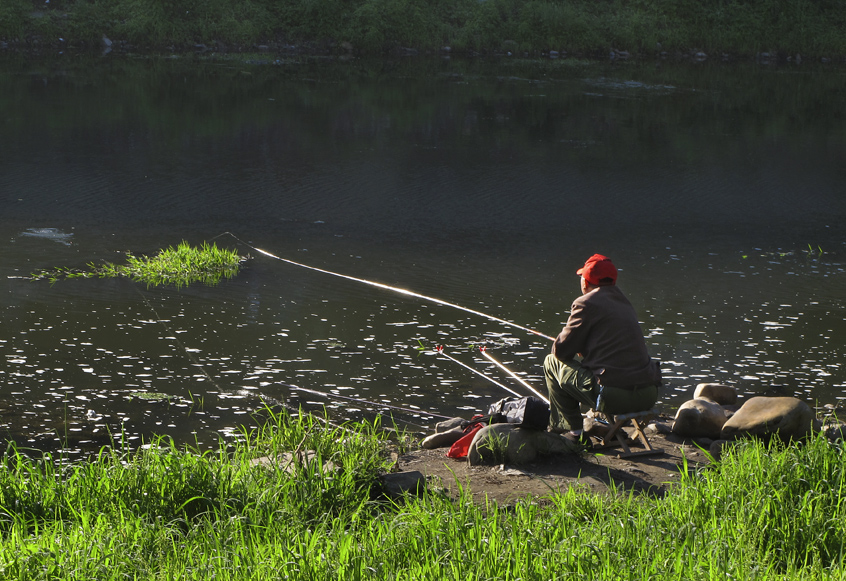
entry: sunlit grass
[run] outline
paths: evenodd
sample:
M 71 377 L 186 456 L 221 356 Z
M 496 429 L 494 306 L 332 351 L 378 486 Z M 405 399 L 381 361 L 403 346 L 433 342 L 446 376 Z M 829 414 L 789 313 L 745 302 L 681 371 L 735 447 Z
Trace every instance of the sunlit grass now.
M 379 474 L 392 468 L 378 422 L 332 427 L 310 415 L 273 415 L 264 428 L 214 452 L 192 453 L 160 440 L 141 450 L 104 450 L 95 458 L 65 467 L 51 458 L 32 460 L 12 447 L 0 476 L 0 577 L 18 579 L 604 579 L 827 579 L 844 577 L 842 548 L 846 531 L 844 447 L 819 437 L 789 446 L 749 442 L 727 451 L 720 464 L 700 472 L 689 472 L 662 498 L 613 491 L 607 495 L 576 488 L 541 499 L 528 499 L 510 506 L 474 503 L 468 493 L 451 499 L 434 488 L 422 497 L 390 502 L 380 497 Z M 253 462 L 266 455 L 271 462 Z
M 127 253 L 127 264 L 123 265 L 108 263 L 101 265 L 89 263 L 89 270 L 83 270 L 58 267 L 54 269 L 36 272 L 30 276 L 35 280 L 47 279 L 52 283 L 64 278 L 106 278 L 123 277 L 152 286 L 169 285 L 180 287 L 196 282 L 212 285 L 224 278 L 233 278 L 238 272 L 242 259 L 235 250 L 221 249 L 214 243 L 210 245 L 205 241 L 201 247 L 194 247 L 183 241 L 176 247 L 169 247 L 152 256 L 137 256 Z

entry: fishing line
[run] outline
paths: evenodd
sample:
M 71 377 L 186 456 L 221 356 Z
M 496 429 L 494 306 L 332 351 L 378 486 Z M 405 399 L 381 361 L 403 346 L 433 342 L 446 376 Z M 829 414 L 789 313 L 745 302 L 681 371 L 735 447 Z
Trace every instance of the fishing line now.
M 319 395 L 329 398 L 338 398 L 354 402 L 368 404 L 377 407 L 382 407 L 419 415 L 427 415 L 451 420 L 451 416 L 447 416 L 422 410 L 415 410 L 362 399 L 344 396 L 337 394 L 323 392 L 288 384 L 283 384 L 297 390 Z
M 277 260 L 314 271 L 365 284 L 398 293 L 407 296 L 424 300 L 470 313 L 504 325 L 511 326 L 552 341 L 554 338 L 535 330 L 510 321 L 453 303 L 398 287 L 376 282 L 315 267 L 277 256 L 269 252 L 246 243 L 232 233 L 227 231 L 211 239 L 211 240 L 227 234 L 240 243 L 257 252 Z
M 480 349 L 481 354 L 487 359 L 504 371 L 521 384 L 535 394 L 546 403 L 549 404 L 549 400 L 545 397 L 532 386 L 512 371 L 506 367 L 487 352 L 486 347 L 482 346 Z
M 435 350 L 444 357 L 456 363 L 475 374 L 480 376 L 490 382 L 518 397 L 523 397 L 522 395 L 481 372 L 445 353 L 443 346 L 437 346 Z

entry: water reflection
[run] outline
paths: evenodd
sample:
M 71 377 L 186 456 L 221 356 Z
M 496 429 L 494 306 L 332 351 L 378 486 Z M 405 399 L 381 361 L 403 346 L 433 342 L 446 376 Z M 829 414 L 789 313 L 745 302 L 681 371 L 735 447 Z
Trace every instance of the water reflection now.
M 669 411 L 703 381 L 729 382 L 745 393 L 796 393 L 812 403 L 837 404 L 844 396 L 844 262 L 843 129 L 832 73 L 807 72 L 790 78 L 773 70 L 645 67 L 576 69 L 565 66 L 454 61 L 399 65 L 402 75 L 351 65 L 301 63 L 268 71 L 253 65 L 115 63 L 109 73 L 94 66 L 34 87 L 16 67 L 3 68 L 7 122 L 0 127 L 0 317 L 0 423 L 10 438 L 27 445 L 76 450 L 104 445 L 112 436 L 138 442 L 156 432 L 208 447 L 258 421 L 251 416 L 265 404 L 326 411 L 336 420 L 391 414 L 399 424 L 426 431 L 442 415 L 471 415 L 506 394 L 494 384 L 436 355 L 436 345 L 499 382 L 522 389 L 477 353 L 482 345 L 540 391 L 547 340 L 478 316 L 255 255 L 238 278 L 215 287 L 149 288 L 122 280 L 25 281 L 26 274 L 40 268 L 119 260 L 123 252 L 150 253 L 184 239 L 195 244 L 231 230 L 250 244 L 316 267 L 412 290 L 556 335 L 579 288 L 574 272 L 594 251 L 610 255 L 621 268 L 620 284 L 636 306 L 652 354 L 661 359 L 667 382 L 662 404 Z

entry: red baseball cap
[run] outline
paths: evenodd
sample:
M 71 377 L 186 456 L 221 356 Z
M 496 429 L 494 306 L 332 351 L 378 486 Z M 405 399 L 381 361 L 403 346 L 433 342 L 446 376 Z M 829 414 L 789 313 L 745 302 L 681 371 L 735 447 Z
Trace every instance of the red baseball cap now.
M 599 254 L 595 254 L 588 259 L 583 267 L 576 272 L 581 276 L 591 285 L 598 286 L 615 285 L 617 278 L 617 269 L 608 257 Z

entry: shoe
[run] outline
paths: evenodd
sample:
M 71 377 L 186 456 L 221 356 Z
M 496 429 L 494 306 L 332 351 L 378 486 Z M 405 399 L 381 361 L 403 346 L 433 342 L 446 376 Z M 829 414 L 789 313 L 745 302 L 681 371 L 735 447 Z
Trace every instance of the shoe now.
M 587 434 L 583 432 L 580 434 L 574 434 L 570 431 L 561 434 L 564 438 L 586 449 L 590 449 L 593 445 L 591 437 Z

